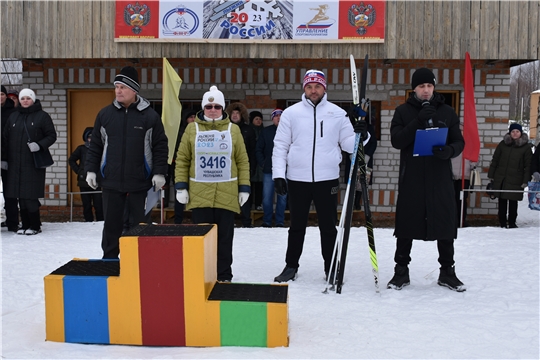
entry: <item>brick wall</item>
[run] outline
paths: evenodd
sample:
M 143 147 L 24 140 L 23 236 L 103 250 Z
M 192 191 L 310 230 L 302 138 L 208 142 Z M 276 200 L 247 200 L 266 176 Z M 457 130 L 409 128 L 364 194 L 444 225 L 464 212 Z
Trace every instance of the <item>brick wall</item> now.
M 351 101 L 349 60 L 323 60 L 300 59 L 296 60 L 232 59 L 200 59 L 196 60 L 168 59 L 184 81 L 180 93 L 181 99 L 198 101 L 211 85 L 217 84 L 228 99 L 241 100 L 249 109 L 262 111 L 266 125 L 270 124 L 269 114 L 279 104 L 283 104 L 285 100 L 298 100 L 302 92 L 301 80 L 306 70 L 312 68 L 322 69 L 327 75 L 329 99 L 333 101 Z M 115 59 L 75 60 L 45 59 L 39 63 L 28 60 L 23 62 L 23 83 L 35 91 L 45 110 L 51 115 L 58 133 L 58 141 L 50 148 L 56 164 L 47 170 L 46 191 L 61 193 L 48 195 L 43 204 L 53 206 L 67 206 L 70 198 L 66 195 L 68 167 L 67 162 L 67 128 L 69 124 L 67 112 L 66 93 L 69 88 L 112 88 L 112 80 L 123 65 L 132 65 L 140 71 L 141 95 L 153 99 L 161 99 L 162 59 L 140 59 L 138 63 Z M 463 121 L 463 96 L 462 87 L 464 62 L 452 60 L 430 61 L 402 60 L 389 64 L 379 60 L 370 60 L 367 95 L 373 101 L 381 101 L 381 136 L 374 158 L 374 183 L 371 189 L 372 211 L 380 213 L 393 213 L 396 205 L 399 162 L 399 152 L 391 147 L 389 130 L 395 107 L 404 102 L 414 69 L 425 66 L 432 69 L 438 81 L 437 90 L 461 90 L 460 113 Z M 483 60 L 473 60 L 477 117 L 481 141 L 480 165 L 484 187 L 487 183 L 487 172 L 494 149 L 507 131 L 508 125 L 510 78 L 509 62 L 498 62 L 487 66 Z M 496 215 L 496 203 L 481 193 L 473 193 L 470 199 L 470 215 Z M 344 199 L 344 185 L 339 198 Z

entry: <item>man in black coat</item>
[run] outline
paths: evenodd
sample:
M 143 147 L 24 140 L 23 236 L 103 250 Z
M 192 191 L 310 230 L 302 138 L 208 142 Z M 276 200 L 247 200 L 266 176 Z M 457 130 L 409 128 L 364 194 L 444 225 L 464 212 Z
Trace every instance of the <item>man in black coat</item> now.
M 2 223 L 2 227 L 4 226 L 8 227 L 8 231 L 17 232 L 19 221 L 18 216 L 19 216 L 18 212 L 17 199 L 7 198 L 4 195 L 4 206 L 6 218 L 6 221 Z M 7 96 L 8 92 L 3 84 L 1 88 L 0 98 L 1 102 L 1 125 L 2 133 L 9 117 L 15 110 L 15 102 Z M 1 168 L 1 176 L 4 189 L 7 188 L 7 179 L 8 165 L 7 161 L 2 161 Z
M 390 128 L 392 146 L 400 151 L 399 188 L 396 213 L 395 235 L 397 239 L 397 246 L 394 259 L 396 263 L 394 276 L 388 284 L 388 288 L 399 289 L 410 284 L 408 264 L 411 260 L 410 254 L 413 239 L 428 240 L 436 240 L 439 254 L 438 260 L 441 266 L 438 284 L 456 291 L 462 291 L 466 289 L 462 282 L 455 276 L 453 240 L 457 237 L 457 231 L 451 158 L 458 156 L 464 148 L 464 141 L 459 126 L 459 120 L 454 110 L 444 102 L 444 97 L 434 91 L 436 82 L 434 74 L 428 68 L 419 68 L 413 75 L 411 83 L 413 91 L 405 103 L 396 108 Z M 430 156 L 412 156 L 417 131 L 432 127 L 449 128 L 445 145 L 434 146 Z
M 92 188 L 97 189 L 97 173 L 100 171 L 104 214 L 104 225 L 102 239 L 103 258 L 119 258 L 119 241 L 123 228 L 123 216 L 127 197 L 129 193 L 129 212 L 135 224 L 145 221 L 145 203 L 147 192 L 153 185 L 155 192 L 165 185 L 165 175 L 168 169 L 168 142 L 160 116 L 150 106 L 149 101 L 138 95 L 140 87 L 137 70 L 129 66 L 123 68 L 114 81 L 116 98 L 112 104 L 102 109 L 97 115 L 86 160 L 87 182 Z

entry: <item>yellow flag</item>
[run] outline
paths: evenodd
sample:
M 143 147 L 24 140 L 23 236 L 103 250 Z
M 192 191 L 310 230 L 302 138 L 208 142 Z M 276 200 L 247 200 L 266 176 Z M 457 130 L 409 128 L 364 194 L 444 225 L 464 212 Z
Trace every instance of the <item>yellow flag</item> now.
M 168 139 L 168 145 L 169 149 L 168 158 L 168 163 L 171 164 L 174 154 L 175 147 L 181 120 L 182 107 L 179 98 L 179 93 L 182 82 L 182 80 L 166 58 L 163 58 L 163 79 L 162 102 L 162 120 L 165 132 Z

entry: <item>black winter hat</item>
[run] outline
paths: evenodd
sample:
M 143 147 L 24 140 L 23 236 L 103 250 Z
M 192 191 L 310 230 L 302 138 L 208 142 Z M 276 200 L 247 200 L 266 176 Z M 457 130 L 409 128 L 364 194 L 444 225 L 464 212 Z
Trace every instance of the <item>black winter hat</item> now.
M 263 116 L 262 113 L 259 111 L 252 111 L 251 113 L 250 111 L 249 117 L 250 123 L 252 122 L 255 117 L 260 117 L 262 120 Z
M 432 71 L 426 68 L 418 68 L 414 73 L 412 77 L 411 88 L 414 90 L 418 85 L 426 83 L 430 83 L 434 85 L 435 86 L 436 84 L 436 80 L 434 75 Z
M 137 71 L 134 67 L 130 66 L 126 66 L 121 70 L 120 74 L 116 76 L 114 80 L 114 84 L 121 83 L 126 86 L 130 88 L 137 93 L 139 92 L 140 88 L 139 80 Z
M 7 96 L 8 93 L 6 87 L 3 85 L 1 85 L 1 92 L 5 94 Z
M 187 120 L 189 117 L 197 114 L 197 111 L 193 109 L 189 109 L 191 110 L 187 110 L 185 114 L 183 119 L 184 125 L 187 125 Z
M 87 127 L 83 132 L 82 138 L 85 143 L 90 135 L 91 136 L 93 129 L 93 127 Z
M 517 123 L 512 123 L 509 127 L 509 132 L 510 132 L 515 129 L 520 131 L 520 133 L 523 133 L 523 130 L 521 125 Z

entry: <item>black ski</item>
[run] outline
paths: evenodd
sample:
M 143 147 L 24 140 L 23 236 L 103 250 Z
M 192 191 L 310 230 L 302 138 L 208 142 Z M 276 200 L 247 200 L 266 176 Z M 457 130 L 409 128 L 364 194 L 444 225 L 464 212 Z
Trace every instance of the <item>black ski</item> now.
M 356 156 L 352 159 L 351 170 L 349 177 L 345 213 L 345 218 L 343 226 L 343 237 L 340 248 L 341 252 L 337 265 L 337 273 L 336 292 L 341 293 L 345 268 L 348 244 L 353 213 L 353 210 L 357 172 L 360 160 L 364 161 L 364 176 L 365 174 L 364 147 L 359 133 L 356 136 L 355 150 Z M 362 74 L 360 89 L 356 86 L 357 82 L 356 67 L 353 55 L 350 56 L 351 72 L 351 80 L 353 96 L 353 105 L 361 104 L 365 109 L 366 101 L 366 89 L 367 81 L 368 59 L 368 55 L 365 56 Z M 364 196 L 364 204 L 366 197 Z

